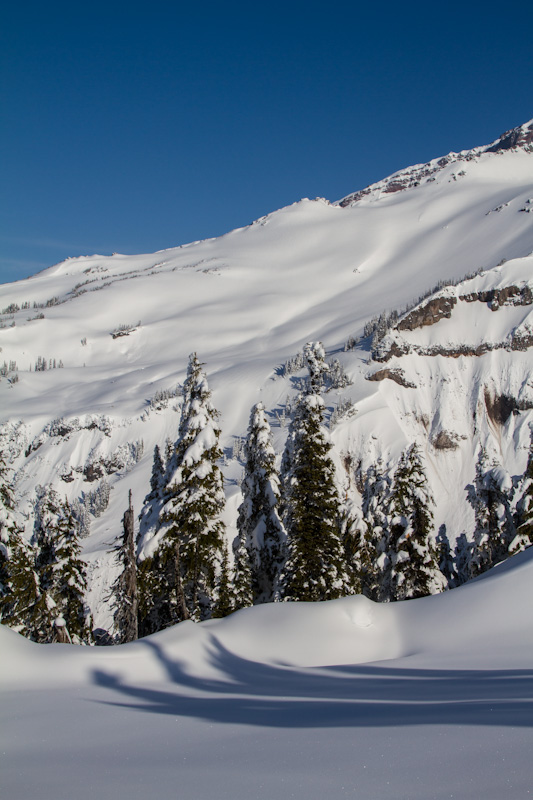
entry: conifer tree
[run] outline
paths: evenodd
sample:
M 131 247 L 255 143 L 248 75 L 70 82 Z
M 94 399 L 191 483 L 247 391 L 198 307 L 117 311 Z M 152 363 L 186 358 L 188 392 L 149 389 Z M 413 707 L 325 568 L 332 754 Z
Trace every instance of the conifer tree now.
M 362 508 L 367 527 L 367 531 L 364 543 L 364 555 L 363 590 L 366 596 L 375 601 L 385 602 L 390 600 L 391 592 L 391 563 L 388 553 L 390 530 L 391 508 L 392 497 L 391 478 L 386 470 L 380 457 L 375 464 L 371 465 L 367 471 L 365 476 Z
M 388 554 L 391 562 L 391 599 L 398 600 L 423 596 L 440 592 L 446 588 L 446 582 L 438 567 L 438 555 L 433 532 L 433 515 L 432 508 L 434 502 L 430 492 L 419 448 L 414 443 L 402 456 L 395 474 L 392 498 L 392 512 L 391 529 Z
M 325 375 L 328 373 L 329 368 L 325 360 L 325 350 L 321 341 L 316 342 L 309 342 L 305 344 L 303 354 L 309 371 L 308 386 L 307 393 L 315 394 L 319 394 L 323 387 Z
M 156 630 L 190 617 L 195 620 L 207 619 L 211 614 L 216 593 L 216 577 L 222 550 L 224 527 L 220 517 L 225 501 L 222 476 L 217 461 L 223 456 L 219 446 L 220 429 L 218 423 L 218 413 L 212 404 L 206 376 L 195 353 L 189 357 L 187 375 L 183 389 L 183 400 L 178 439 L 168 460 L 165 475 L 165 484 L 151 505 L 160 509 L 154 541 L 148 542 L 150 551 L 146 557 L 143 540 L 140 545 L 142 563 L 139 574 L 142 590 L 140 609 L 143 636 L 150 629 Z
M 530 449 L 526 471 L 523 478 L 521 488 L 521 495 L 518 507 L 516 525 L 516 534 L 509 546 L 509 554 L 513 555 L 526 549 L 533 544 L 533 434 Z
M 288 556 L 280 580 L 280 593 L 283 600 L 322 600 L 333 599 L 352 592 L 352 587 L 345 563 L 345 555 L 338 524 L 339 499 L 334 480 L 334 466 L 329 454 L 331 447 L 326 431 L 321 424 L 324 401 L 316 394 L 309 394 L 300 398 L 289 434 L 287 446 L 288 450 L 284 463 L 290 467 L 283 475 L 284 509 L 284 522 L 287 535 Z
M 27 637 L 32 636 L 34 626 L 33 622 L 40 599 L 39 585 L 34 566 L 34 553 L 24 539 L 23 530 L 17 523 L 14 516 L 15 503 L 9 473 L 3 453 L 0 450 L 0 621 Z
M 56 491 L 50 487 L 38 487 L 33 542 L 36 552 L 36 570 L 38 575 L 41 598 L 39 607 L 40 616 L 36 623 L 39 641 L 51 642 L 58 641 L 62 642 L 87 643 L 91 641 L 91 619 L 84 600 L 86 589 L 86 576 L 85 565 L 80 556 L 81 550 L 76 524 L 67 500 L 63 504 Z
M 489 456 L 486 450 L 482 448 L 477 461 L 474 485 L 469 487 L 468 497 L 474 509 L 475 519 L 474 541 L 470 566 L 470 575 L 474 577 L 486 571 L 507 557 L 510 544 L 515 537 L 514 523 L 510 509 L 510 495 L 505 485 L 509 479 L 506 472 Z
M 213 608 L 212 616 L 215 618 L 221 618 L 229 615 L 235 610 L 230 568 L 228 546 L 224 543 L 220 568 L 220 573 L 218 581 L 218 588 L 216 601 Z
M 252 409 L 247 436 L 244 447 L 245 469 L 242 486 L 243 500 L 239 508 L 237 525 L 239 532 L 236 560 L 235 589 L 241 605 L 248 605 L 250 588 L 254 603 L 273 601 L 277 577 L 283 556 L 283 545 L 285 536 L 278 512 L 280 493 L 270 426 L 267 420 L 263 404 L 259 403 Z
M 138 638 L 138 607 L 137 574 L 134 537 L 134 514 L 132 502 L 132 494 L 130 489 L 129 496 L 129 505 L 123 516 L 123 534 L 119 543 L 114 548 L 115 557 L 120 567 L 120 572 L 111 587 L 110 596 L 114 610 L 114 622 L 115 640 L 118 644 L 133 641 Z

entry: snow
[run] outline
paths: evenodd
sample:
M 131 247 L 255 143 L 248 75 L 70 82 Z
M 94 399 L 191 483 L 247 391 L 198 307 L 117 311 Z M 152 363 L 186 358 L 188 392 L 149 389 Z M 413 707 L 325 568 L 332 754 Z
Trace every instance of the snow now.
M 39 795 L 43 800 L 109 798 L 179 797 L 210 798 L 323 798 L 326 792 L 336 797 L 424 800 L 449 797 L 494 799 L 527 797 L 531 787 L 530 755 L 533 738 L 531 723 L 533 636 L 530 610 L 533 602 L 533 553 L 525 552 L 470 584 L 442 595 L 391 604 L 375 604 L 361 596 L 316 604 L 299 603 L 269 604 L 241 611 L 225 619 L 198 624 L 187 622 L 133 644 L 107 648 L 32 644 L 8 629 L 0 628 L 2 699 L 1 756 L 3 794 L 15 800 Z
M 531 307 L 506 305 L 493 312 L 486 303 L 456 302 L 451 318 L 401 335 L 401 341 L 420 349 L 382 364 L 371 361 L 367 341 L 344 353 L 345 341 L 361 335 L 366 322 L 383 311 L 404 308 L 440 281 L 483 272 L 439 293 L 451 297 L 510 286 L 533 285 L 533 229 L 530 214 L 520 212 L 533 196 L 533 154 L 521 149 L 492 154 L 479 149 L 429 164 L 434 179 L 392 194 L 385 191 L 389 178 L 346 207 L 306 199 L 223 236 L 150 254 L 74 257 L 23 282 L 0 286 L 0 309 L 29 302 L 29 308 L 0 316 L 1 360 L 18 362 L 18 383 L 0 377 L 0 416 L 16 480 L 17 509 L 30 537 L 35 486 L 49 484 L 72 500 L 98 486 L 85 479 L 82 468 L 98 459 L 124 458 L 110 476 L 110 508 L 91 522 L 91 535 L 83 541 L 90 582 L 89 602 L 97 627 L 112 624 L 105 597 L 116 573 L 110 552 L 132 489 L 136 516 L 149 489 L 154 445 L 176 440 L 181 402 L 177 394 L 158 406 L 151 399 L 183 382 L 190 351 L 196 351 L 204 364 L 221 424 L 227 501 L 224 516 L 230 540 L 235 534 L 242 464 L 231 456 L 233 441 L 245 434 L 251 406 L 261 401 L 272 427 L 276 452 L 281 453 L 288 429 L 275 421 L 296 398 L 304 372 L 284 375 L 283 364 L 311 342 L 323 342 L 327 360 L 338 358 L 353 384 L 324 395 L 326 422 L 339 402 L 351 402 L 355 413 L 331 427 L 332 453 L 349 502 L 361 506 L 356 482 L 344 466 L 348 457 L 366 469 L 381 456 L 386 474 L 413 440 L 421 445 L 435 502 L 435 530 L 445 523 L 450 542 L 473 525 L 473 511 L 465 499 L 481 446 L 486 449 L 501 487 L 510 489 L 526 468 L 533 417 L 532 350 L 510 350 L 511 335 L 532 330 Z M 438 596 L 382 606 L 358 597 L 321 604 L 277 604 L 244 610 L 221 622 L 185 623 L 135 644 L 112 648 L 35 645 L 0 627 L 2 696 L 1 789 L 10 800 L 108 797 L 263 798 L 359 797 L 363 800 L 428 800 L 432 798 L 521 798 L 533 791 L 531 768 L 532 556 L 526 551 L 472 584 Z M 479 356 L 423 355 L 424 349 L 488 344 L 499 347 Z M 486 397 L 516 399 L 516 408 L 505 421 L 490 415 Z M 410 389 L 392 380 L 365 380 L 384 367 L 402 374 Z M 64 368 L 34 372 L 38 357 L 64 362 Z M 51 421 L 65 419 L 72 429 L 61 435 Z M 436 447 L 440 433 L 448 436 L 455 449 Z M 136 461 L 130 445 L 142 442 L 145 453 Z M 111 333 L 128 324 L 137 328 L 116 339 Z

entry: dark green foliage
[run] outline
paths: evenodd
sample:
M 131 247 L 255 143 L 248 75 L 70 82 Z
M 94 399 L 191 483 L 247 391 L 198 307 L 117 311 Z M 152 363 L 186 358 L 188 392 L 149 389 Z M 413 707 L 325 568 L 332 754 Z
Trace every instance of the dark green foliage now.
M 324 600 L 337 598 L 353 591 L 345 563 L 345 555 L 338 524 L 339 499 L 334 480 L 334 466 L 329 454 L 331 445 L 321 424 L 323 403 L 319 395 L 311 394 L 300 399 L 287 444 L 287 455 L 283 462 L 290 467 L 283 475 L 284 505 L 284 522 L 287 535 L 288 557 L 280 579 L 280 593 L 283 600 Z
M 242 486 L 243 501 L 239 508 L 237 525 L 239 532 L 236 551 L 235 590 L 238 607 L 273 600 L 277 577 L 283 558 L 284 530 L 278 514 L 279 500 L 279 480 L 275 465 L 275 454 L 270 427 L 262 403 L 258 403 L 252 410 L 248 432 L 244 448 L 245 470 Z
M 111 587 L 110 596 L 114 610 L 114 638 L 116 643 L 124 643 L 136 640 L 138 636 L 138 607 L 137 574 L 134 538 L 134 516 L 131 490 L 129 496 L 129 505 L 123 516 L 123 534 L 119 543 L 114 548 L 115 558 L 120 568 L 120 572 Z
M 414 444 L 402 455 L 394 477 L 391 512 L 392 514 L 388 553 L 391 565 L 391 574 L 390 599 L 397 600 L 424 596 L 442 591 L 447 586 L 438 564 L 438 554 L 433 532 L 433 500 L 431 496 L 418 445 Z
M 141 594 L 139 607 L 142 635 L 188 618 L 198 620 L 210 618 L 216 594 L 216 578 L 223 542 L 224 526 L 219 517 L 225 502 L 222 476 L 217 463 L 222 454 L 219 445 L 218 413 L 213 407 L 206 377 L 195 353 L 190 355 L 186 381 L 183 388 L 183 401 L 178 440 L 168 457 L 163 489 L 153 491 L 147 499 L 146 526 L 141 522 L 141 531 L 148 529 L 140 543 L 141 566 L 139 574 Z M 155 527 L 155 536 L 149 530 L 149 524 Z
M 516 535 L 512 540 L 509 546 L 509 553 L 512 555 L 526 549 L 533 544 L 533 436 L 530 449 L 527 466 L 522 485 L 522 492 L 518 507 L 516 525 Z
M 468 498 L 474 509 L 475 519 L 474 541 L 469 569 L 470 577 L 474 577 L 486 571 L 507 557 L 510 545 L 515 537 L 515 529 L 510 507 L 510 496 L 502 485 L 505 479 L 505 471 L 494 462 L 490 460 L 486 451 L 482 448 L 476 466 L 476 474 L 474 484 L 469 487 Z
M 81 550 L 76 522 L 67 501 L 61 502 L 57 493 L 50 487 L 39 487 L 36 507 L 34 533 L 32 541 L 36 552 L 35 565 L 38 576 L 41 601 L 35 625 L 37 640 L 46 642 L 65 641 L 76 643 L 89 643 L 91 639 L 91 619 L 84 600 L 86 589 L 86 575 L 85 564 L 80 556 Z
M 391 562 L 388 553 L 392 496 L 391 477 L 385 469 L 381 458 L 366 471 L 364 484 L 362 509 L 367 528 L 365 536 L 361 546 L 361 561 L 363 592 L 366 596 L 375 601 L 390 601 Z
M 212 617 L 217 618 L 222 618 L 232 613 L 235 609 L 233 599 L 232 582 L 229 561 L 228 547 L 224 544 L 222 555 L 221 565 L 218 583 L 218 589 L 217 598 L 213 610 Z

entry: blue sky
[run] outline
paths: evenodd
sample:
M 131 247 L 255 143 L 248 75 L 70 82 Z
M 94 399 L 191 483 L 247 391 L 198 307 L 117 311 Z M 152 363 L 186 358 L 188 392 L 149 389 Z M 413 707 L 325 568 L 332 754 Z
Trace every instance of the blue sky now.
M 438 8 L 427 3 L 406 3 L 312 2 L 217 3 L 147 2 L 31 2 L 4 7 L 0 29 L 2 120 L 0 131 L 2 190 L 0 226 L 0 282 L 19 279 L 75 254 L 148 252 L 223 233 L 306 196 L 335 200 L 401 168 L 449 152 L 487 143 L 504 131 L 533 117 L 532 6 L 454 2 Z

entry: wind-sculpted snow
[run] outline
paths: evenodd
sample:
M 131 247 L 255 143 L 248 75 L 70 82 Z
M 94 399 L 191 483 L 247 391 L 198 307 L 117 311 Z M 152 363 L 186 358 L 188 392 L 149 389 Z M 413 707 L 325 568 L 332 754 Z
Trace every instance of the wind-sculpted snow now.
M 0 626 L 2 698 L 2 788 L 5 795 L 16 800 L 39 795 L 44 800 L 72 797 L 83 800 L 95 797 L 132 798 L 180 796 L 205 800 L 219 794 L 238 800 L 284 798 L 362 797 L 382 800 L 443 798 L 447 796 L 493 800 L 525 798 L 531 786 L 533 678 L 530 610 L 533 603 L 532 554 L 525 552 L 464 587 L 437 596 L 389 604 L 375 604 L 360 596 L 316 604 L 294 603 L 270 604 L 244 610 L 222 620 L 198 624 L 187 622 L 136 643 L 107 648 L 37 645 Z

